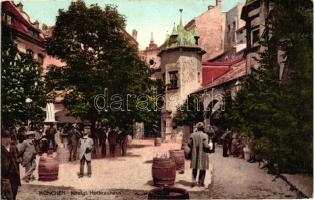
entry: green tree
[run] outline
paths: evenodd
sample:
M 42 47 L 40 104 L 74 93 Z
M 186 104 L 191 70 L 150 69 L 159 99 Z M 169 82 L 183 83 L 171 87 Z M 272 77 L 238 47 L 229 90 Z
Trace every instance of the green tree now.
M 237 129 L 247 134 L 252 140 L 254 145 L 264 152 L 267 159 L 272 163 L 278 164 L 279 168 L 284 171 L 305 172 L 312 173 L 313 151 L 313 134 L 312 118 L 313 106 L 312 102 L 313 82 L 312 76 L 313 72 L 312 63 L 313 61 L 312 56 L 313 52 L 312 45 L 313 36 L 312 25 L 313 25 L 312 12 L 313 2 L 304 0 L 300 1 L 269 0 L 265 2 L 272 6 L 269 16 L 266 20 L 266 26 L 260 42 L 265 49 L 260 55 L 259 61 L 260 65 L 259 69 L 253 72 L 248 78 L 232 104 L 232 115 L 226 118 L 222 118 L 226 123 L 230 123 L 233 129 Z M 285 69 L 283 74 L 283 78 L 279 80 L 278 50 L 283 51 Z
M 7 127 L 15 125 L 16 123 L 25 122 L 28 120 L 39 122 L 43 122 L 43 112 L 41 108 L 44 106 L 44 92 L 43 83 L 40 76 L 41 72 L 40 65 L 33 60 L 31 56 L 19 52 L 13 40 L 14 39 L 10 30 L 6 26 L 2 26 L 2 32 L 1 51 L 2 53 L 1 60 L 1 122 L 3 127 Z M 31 103 L 27 104 L 25 102 L 27 98 L 33 99 Z
M 139 59 L 137 47 L 131 43 L 123 31 L 125 28 L 125 18 L 117 12 L 116 6 L 108 5 L 101 9 L 96 3 L 87 8 L 83 0 L 70 3 L 68 10 L 59 10 L 59 14 L 53 32 L 52 37 L 47 40 L 47 53 L 57 57 L 66 63 L 62 79 L 58 81 L 58 84 L 64 84 L 63 88 L 68 91 L 64 101 L 65 106 L 68 108 L 72 115 L 78 116 L 82 119 L 87 119 L 94 123 L 97 118 L 107 122 L 111 125 L 117 125 L 121 127 L 128 127 L 135 121 L 149 121 L 151 114 L 148 110 L 138 111 L 138 102 L 136 98 L 129 97 L 127 105 L 126 100 L 128 94 L 151 97 L 155 83 L 150 78 L 151 72 L 144 62 Z M 124 104 L 121 107 L 120 111 L 113 111 L 111 108 L 106 111 L 99 111 L 95 109 L 94 102 L 94 98 L 99 94 L 104 94 L 104 88 L 107 88 L 109 100 L 118 100 L 120 98 L 110 99 L 113 95 L 118 94 L 122 96 Z M 151 101 L 148 101 L 147 107 L 151 107 Z M 110 106 L 117 108 L 118 104 Z M 53 78 L 49 80 L 57 80 Z
M 193 124 L 204 121 L 204 111 L 203 102 L 201 102 L 199 96 L 195 95 L 197 94 L 191 94 L 193 95 L 189 95 L 187 99 L 183 105 L 178 107 L 177 112 L 174 118 L 174 122 L 176 126 L 177 126 L 187 125 L 191 127 L 194 125 Z

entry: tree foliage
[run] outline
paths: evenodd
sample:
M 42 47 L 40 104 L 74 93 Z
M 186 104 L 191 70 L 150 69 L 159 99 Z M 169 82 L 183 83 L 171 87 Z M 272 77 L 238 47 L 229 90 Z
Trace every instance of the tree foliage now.
M 272 163 L 276 163 L 282 171 L 305 172 L 312 173 L 313 151 L 313 126 L 312 121 L 313 105 L 312 101 L 313 97 L 313 66 L 312 49 L 313 33 L 312 29 L 313 23 L 313 3 L 308 0 L 295 0 L 291 1 L 279 0 L 269 0 L 272 9 L 266 23 L 266 27 L 261 39 L 261 45 L 266 48 L 260 55 L 259 61 L 260 65 L 259 69 L 253 72 L 247 79 L 241 90 L 232 102 L 232 107 L 225 116 L 230 116 L 225 118 L 220 118 L 226 123 L 232 125 L 233 129 L 246 133 L 252 140 L 255 147 L 264 152 L 267 159 Z M 279 72 L 278 54 L 279 50 L 283 52 L 284 67 L 283 79 L 279 80 Z
M 82 119 L 88 119 L 93 122 L 98 119 L 106 122 L 111 125 L 118 125 L 121 127 L 129 126 L 135 121 L 151 122 L 152 118 L 155 118 L 155 112 L 147 110 L 138 111 L 137 107 L 139 103 L 133 96 L 126 100 L 128 94 L 138 96 L 142 95 L 148 97 L 148 103 L 147 108 L 152 107 L 152 98 L 153 93 L 157 88 L 156 83 L 150 79 L 151 72 L 144 62 L 139 59 L 137 47 L 130 42 L 130 38 L 124 33 L 125 25 L 125 20 L 123 16 L 119 14 L 115 6 L 107 5 L 103 8 L 95 4 L 87 7 L 84 2 L 79 0 L 70 4 L 68 10 L 60 10 L 52 36 L 47 42 L 47 52 L 51 55 L 57 57 L 66 63 L 66 67 L 60 71 L 49 72 L 47 76 L 56 77 L 54 73 L 63 74 L 61 79 L 52 78 L 48 79 L 53 81 L 47 84 L 54 85 L 52 82 L 55 81 L 64 89 L 68 91 L 64 101 L 65 106 L 68 108 L 72 115 L 78 116 Z M 119 111 L 114 111 L 111 109 L 99 111 L 95 109 L 94 102 L 95 95 L 104 94 L 104 89 L 107 89 L 109 98 L 106 105 L 118 108 L 120 103 L 115 104 L 111 101 L 119 102 L 121 99 L 112 95 L 121 95 L 123 103 Z
M 15 125 L 17 123 L 25 122 L 28 120 L 43 122 L 43 112 L 41 108 L 44 106 L 44 92 L 43 83 L 40 76 L 41 72 L 39 64 L 33 60 L 31 56 L 19 52 L 16 45 L 13 40 L 14 39 L 10 30 L 6 26 L 2 26 L 2 30 L 1 51 L 2 53 L 1 60 L 1 118 L 2 126 L 7 127 Z M 31 103 L 27 104 L 25 102 L 27 98 L 33 99 Z
M 183 105 L 179 107 L 178 106 L 177 112 L 174 118 L 174 122 L 176 126 L 188 125 L 191 126 L 196 123 L 204 121 L 204 109 L 203 102 L 201 102 L 199 96 L 195 95 L 197 94 L 191 94 L 193 95 L 189 95 L 187 99 Z

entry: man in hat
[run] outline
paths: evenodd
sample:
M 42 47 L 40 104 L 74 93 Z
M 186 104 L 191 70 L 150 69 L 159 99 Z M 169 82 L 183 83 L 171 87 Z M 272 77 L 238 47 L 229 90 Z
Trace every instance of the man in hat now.
M 23 179 L 28 183 L 30 181 L 35 180 L 35 175 L 34 177 L 33 173 L 36 168 L 36 151 L 34 142 L 35 132 L 33 131 L 29 131 L 25 133 L 26 138 L 23 142 L 18 148 L 19 155 L 22 157 L 22 165 L 25 169 L 25 175 Z
M 17 194 L 18 188 L 21 184 L 20 182 L 20 178 L 19 167 L 17 159 L 17 152 L 16 147 L 11 141 L 11 137 L 9 131 L 5 130 L 3 130 L 1 136 L 1 188 L 2 198 L 7 199 L 11 199 L 15 200 Z
M 80 164 L 80 171 L 78 175 L 79 178 L 83 177 L 84 173 L 84 168 L 85 162 L 87 163 L 88 171 L 88 177 L 91 177 L 91 172 L 92 174 L 91 167 L 91 153 L 93 149 L 93 139 L 89 137 L 88 138 L 88 134 L 85 130 L 83 138 L 80 138 L 79 142 L 80 148 L 79 152 Z
M 73 124 L 73 127 L 69 130 L 68 137 L 69 153 L 70 153 L 69 157 L 69 161 L 72 161 L 73 158 L 74 162 L 77 158 L 77 149 L 79 140 L 81 136 L 81 133 L 79 132 L 77 124 Z
M 195 126 L 197 127 L 197 131 L 192 133 L 189 140 L 188 144 L 191 149 L 192 153 L 191 163 L 192 173 L 192 185 L 190 186 L 194 187 L 197 184 L 196 179 L 199 170 L 199 180 L 198 182 L 199 186 L 205 186 L 204 182 L 205 178 L 206 172 L 209 168 L 209 160 L 208 155 L 205 151 L 204 152 L 205 148 L 210 149 L 210 147 L 208 143 L 208 138 L 207 134 L 204 133 L 204 125 L 201 121 Z

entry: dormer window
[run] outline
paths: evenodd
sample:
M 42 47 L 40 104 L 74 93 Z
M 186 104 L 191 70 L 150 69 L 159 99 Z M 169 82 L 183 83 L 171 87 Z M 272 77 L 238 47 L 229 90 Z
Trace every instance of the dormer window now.
M 198 45 L 199 43 L 199 37 L 197 36 L 193 37 L 195 38 L 195 44 Z
M 177 41 L 177 36 L 175 35 L 171 35 L 170 40 L 170 44 L 176 43 Z

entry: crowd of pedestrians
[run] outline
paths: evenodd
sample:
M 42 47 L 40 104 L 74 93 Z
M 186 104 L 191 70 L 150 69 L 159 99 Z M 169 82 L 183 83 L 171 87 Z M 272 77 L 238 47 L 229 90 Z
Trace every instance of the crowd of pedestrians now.
M 21 184 L 19 165 L 25 168 L 25 176 L 21 178 L 27 183 L 37 179 L 33 174 L 36 168 L 36 155 L 51 154 L 57 151 L 58 147 L 57 139 L 66 144 L 65 146 L 69 151 L 69 156 L 68 160 L 71 162 L 78 159 L 80 162 L 80 166 L 78 176 L 80 178 L 84 176 L 84 170 L 85 162 L 87 165 L 87 176 L 91 177 L 92 173 L 91 168 L 91 163 L 92 157 L 97 151 L 101 151 L 101 157 L 108 157 L 109 155 L 107 151 L 107 143 L 109 144 L 110 156 L 114 157 L 118 155 L 126 156 L 126 152 L 128 137 L 128 132 L 124 129 L 117 127 L 107 127 L 96 121 L 96 124 L 92 131 L 89 131 L 78 124 L 67 124 L 57 129 L 54 123 L 47 124 L 46 128 L 42 127 L 37 127 L 32 124 L 25 126 L 24 122 L 20 126 L 1 130 L 1 176 L 1 191 L 6 199 L 16 199 L 18 188 Z

